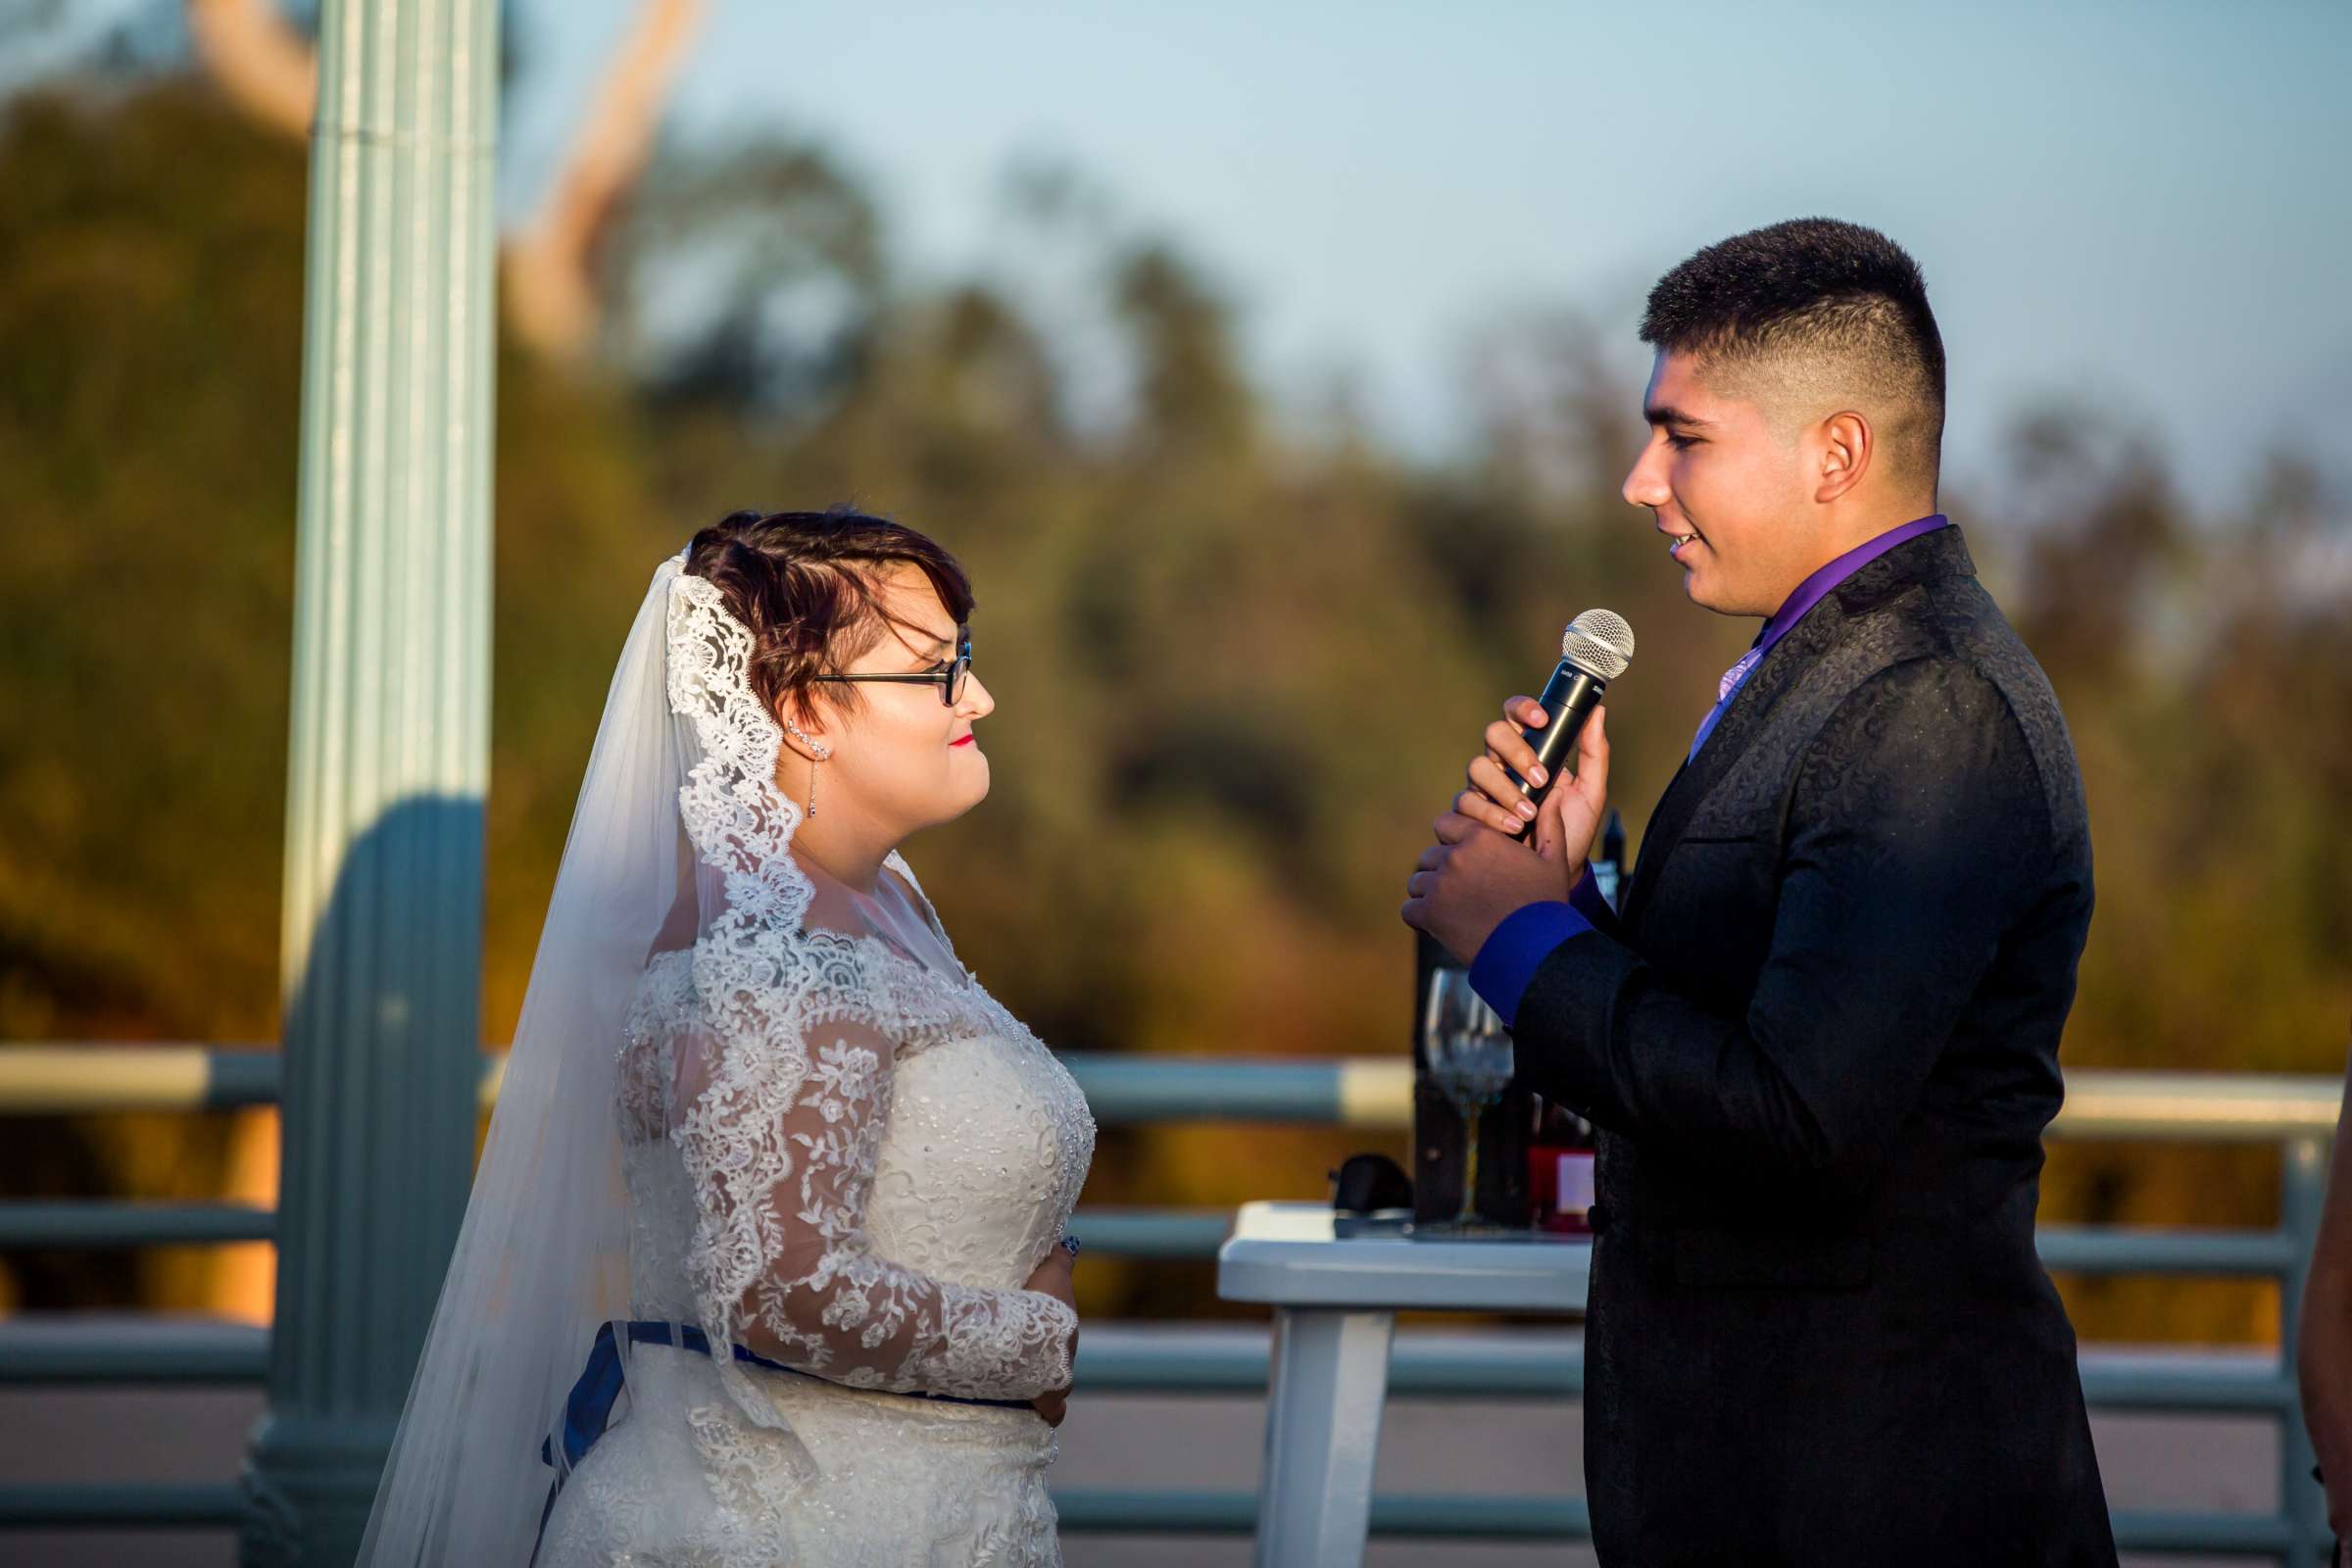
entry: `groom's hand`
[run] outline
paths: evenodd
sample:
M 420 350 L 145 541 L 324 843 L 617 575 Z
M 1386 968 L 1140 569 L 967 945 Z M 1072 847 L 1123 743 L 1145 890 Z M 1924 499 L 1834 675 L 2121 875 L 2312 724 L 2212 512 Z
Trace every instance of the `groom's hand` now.
M 1486 751 L 1467 765 L 1467 788 L 1456 797 L 1452 809 L 1508 836 L 1518 836 L 1533 819 L 1533 845 L 1545 858 L 1560 858 L 1581 876 L 1605 814 L 1609 750 L 1605 730 L 1605 704 L 1596 706 L 1578 736 L 1574 774 L 1553 784 L 1540 810 L 1531 807 L 1503 769 L 1541 785 L 1544 775 L 1521 730 L 1544 728 L 1550 718 L 1539 701 L 1522 696 L 1505 701 L 1502 718 L 1491 723 L 1485 735 Z
M 1408 899 L 1399 912 L 1406 923 L 1430 934 L 1464 966 L 1469 965 L 1502 919 L 1528 905 L 1565 900 L 1574 882 L 1559 858 L 1546 857 L 1462 813 L 1451 810 L 1436 820 L 1437 845 L 1424 852 L 1406 884 Z
M 1486 751 L 1466 769 L 1469 786 L 1436 824 L 1437 846 L 1424 854 L 1407 883 L 1408 900 L 1400 911 L 1405 922 L 1428 932 L 1463 964 L 1469 964 L 1502 919 L 1529 904 L 1566 900 L 1586 866 L 1605 809 L 1609 757 L 1604 707 L 1596 707 L 1578 738 L 1575 773 L 1554 783 L 1537 815 L 1533 850 L 1517 840 L 1531 813 L 1523 797 L 1503 773 L 1505 767 L 1532 780 L 1538 772 L 1534 751 L 1521 734 L 1522 727 L 1541 728 L 1548 718 L 1536 699 L 1515 696 L 1504 704 L 1504 717 L 1488 727 Z

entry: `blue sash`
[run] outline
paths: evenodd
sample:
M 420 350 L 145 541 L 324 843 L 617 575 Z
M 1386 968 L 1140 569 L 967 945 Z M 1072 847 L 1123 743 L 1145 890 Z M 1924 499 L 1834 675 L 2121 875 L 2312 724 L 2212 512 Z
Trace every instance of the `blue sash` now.
M 558 1468 L 539 1521 L 541 1535 L 570 1469 L 576 1467 L 607 1430 L 613 1405 L 624 1385 L 624 1373 L 612 1320 L 600 1324 L 584 1368 L 566 1397 L 561 1434 L 564 1463 L 556 1467 L 553 1436 L 541 1442 L 542 1462 Z M 700 1326 L 652 1320 L 629 1320 L 624 1326 L 631 1344 L 657 1344 L 710 1355 L 711 1344 Z M 900 1396 L 1016 1409 L 1033 1408 L 1029 1400 L 978 1398 L 909 1390 Z M 732 1346 L 734 1359 L 762 1369 L 830 1382 L 819 1375 L 764 1358 L 739 1344 Z

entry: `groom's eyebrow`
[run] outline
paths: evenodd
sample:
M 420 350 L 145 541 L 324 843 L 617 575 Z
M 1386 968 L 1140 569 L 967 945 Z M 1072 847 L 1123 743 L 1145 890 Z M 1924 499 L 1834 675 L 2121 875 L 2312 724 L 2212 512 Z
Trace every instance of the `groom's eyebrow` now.
M 1708 427 L 1712 422 L 1697 418 L 1672 406 L 1645 406 L 1644 415 L 1646 422 L 1653 425 L 1677 424 L 1693 427 Z

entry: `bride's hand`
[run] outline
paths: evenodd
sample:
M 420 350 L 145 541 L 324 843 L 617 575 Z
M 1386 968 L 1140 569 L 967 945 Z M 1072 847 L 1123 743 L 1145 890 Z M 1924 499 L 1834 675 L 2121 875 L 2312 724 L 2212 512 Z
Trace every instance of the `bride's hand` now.
M 1074 1255 L 1058 1242 L 1033 1272 L 1023 1288 L 1051 1296 L 1076 1310 L 1073 1275 Z M 1040 1396 L 1030 1402 L 1051 1427 L 1059 1427 L 1066 1414 L 1066 1403 L 1069 1388 L 1065 1387 Z M 1074 1359 L 1076 1348 L 1075 1331 L 1070 1348 Z

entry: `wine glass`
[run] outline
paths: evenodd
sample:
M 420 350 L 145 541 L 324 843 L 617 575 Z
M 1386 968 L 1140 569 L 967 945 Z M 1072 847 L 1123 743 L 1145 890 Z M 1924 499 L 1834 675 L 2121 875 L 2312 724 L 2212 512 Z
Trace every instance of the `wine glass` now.
M 1509 1085 L 1515 1068 L 1513 1041 L 1499 1018 L 1472 989 L 1467 971 L 1443 965 L 1432 973 L 1423 1026 L 1424 1049 L 1432 1079 L 1460 1112 L 1465 1122 L 1466 1151 L 1461 1208 L 1445 1230 L 1484 1230 L 1475 1212 L 1478 1174 L 1480 1115 Z

